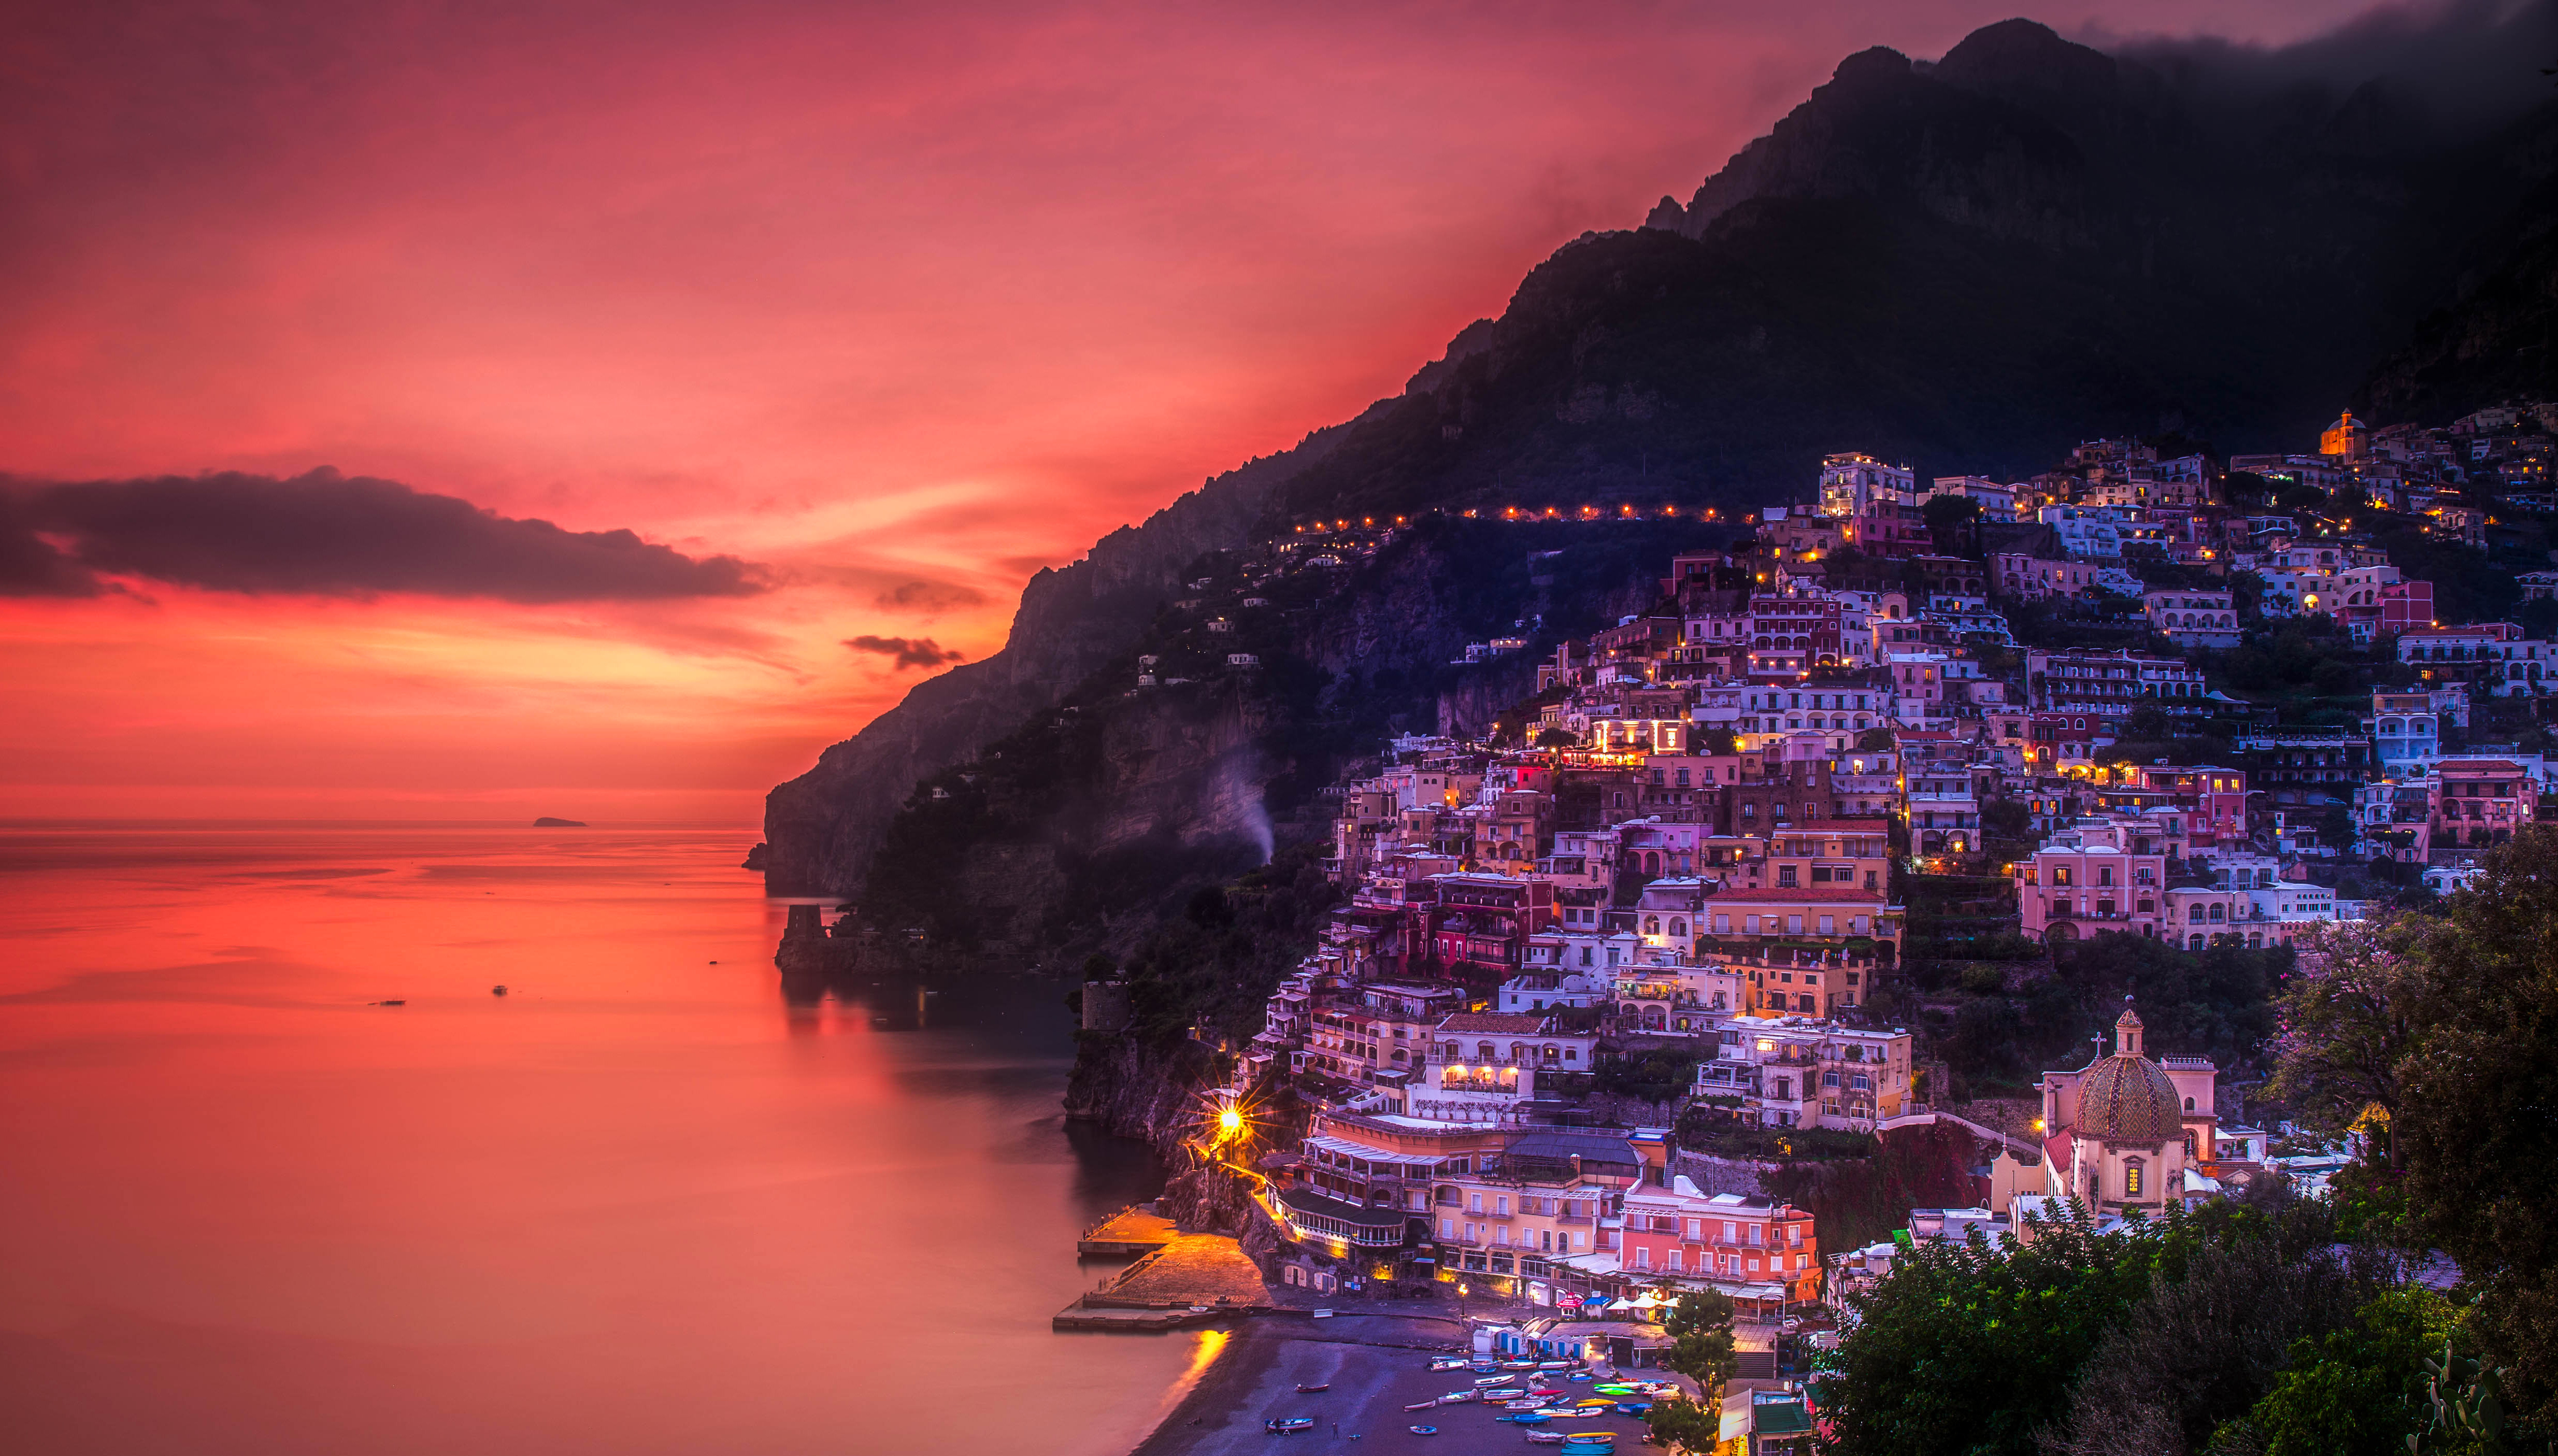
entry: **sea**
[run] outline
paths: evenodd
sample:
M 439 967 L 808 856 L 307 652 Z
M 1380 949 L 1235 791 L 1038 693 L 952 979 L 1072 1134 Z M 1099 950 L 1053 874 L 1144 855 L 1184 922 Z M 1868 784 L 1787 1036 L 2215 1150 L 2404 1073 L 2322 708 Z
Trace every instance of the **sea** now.
M 1074 1256 L 1081 1229 L 1161 1186 L 1144 1146 L 1066 1125 L 1059 1110 L 1073 1029 L 1057 980 L 998 962 L 946 981 L 858 983 L 785 999 L 771 959 L 786 911 L 739 863 L 756 833 L 725 827 L 205 822 L 0 824 L 0 1443 L 15 1456 L 408 1453 L 1051 1453 L 1119 1456 L 1141 1439 L 1213 1356 L 1212 1336 L 1057 1335 L 1049 1319 L 1109 1270 Z

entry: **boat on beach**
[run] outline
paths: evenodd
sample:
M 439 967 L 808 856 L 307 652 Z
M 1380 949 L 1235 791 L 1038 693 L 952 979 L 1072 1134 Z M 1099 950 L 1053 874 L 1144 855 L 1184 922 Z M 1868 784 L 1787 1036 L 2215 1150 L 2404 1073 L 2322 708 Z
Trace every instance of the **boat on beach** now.
M 1442 1402 L 1436 1399 L 1431 1399 L 1415 1403 L 1407 1404 L 1403 1408 L 1408 1411 L 1416 1411 L 1434 1408 Z
M 1532 1443 L 1558 1445 L 1569 1439 L 1567 1433 L 1556 1431 L 1530 1430 L 1525 1433 L 1525 1439 Z
M 1311 1429 L 1316 1423 L 1313 1417 L 1299 1416 L 1297 1417 L 1272 1417 L 1265 1422 L 1266 1430 L 1276 1434 L 1287 1434 Z
M 1301 1394 L 1328 1391 L 1330 1387 L 1330 1383 L 1300 1383 L 1295 1386 L 1296 1392 Z

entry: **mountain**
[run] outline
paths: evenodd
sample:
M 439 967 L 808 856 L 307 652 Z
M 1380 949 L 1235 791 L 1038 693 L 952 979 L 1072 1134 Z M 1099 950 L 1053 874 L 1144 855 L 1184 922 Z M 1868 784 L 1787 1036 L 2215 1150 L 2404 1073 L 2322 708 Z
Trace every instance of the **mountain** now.
M 1681 203 L 1665 197 L 1639 227 L 1576 238 L 1530 272 L 1500 315 L 1469 326 L 1397 395 L 1286 452 L 1221 477 L 1028 587 L 1004 652 L 931 680 L 768 801 L 769 875 L 776 890 L 853 893 L 895 880 L 900 915 L 920 904 L 918 856 L 969 865 L 973 896 L 1005 887 L 1007 941 L 1052 938 L 1182 883 L 1187 845 L 1202 876 L 1271 830 L 1251 821 L 1397 722 L 1422 727 L 1486 690 L 1445 669 L 1450 649 L 1542 611 L 1549 634 L 1618 606 L 1594 579 L 1491 600 L 1455 572 L 1520 579 L 1527 536 L 1436 523 L 1252 628 L 1268 670 L 1171 697 L 1128 694 L 1141 647 L 1197 651 L 1203 623 L 1171 606 L 1200 576 L 1243 572 L 1262 543 L 1309 519 L 1641 502 L 1731 510 L 1798 496 L 1824 451 L 1859 448 L 1912 461 L 1924 473 L 2030 474 L 2093 435 L 2174 433 L 2232 451 L 2297 445 L 2351 399 L 2418 401 L 2439 414 L 2519 377 L 2503 357 L 2547 334 L 2558 201 L 2549 185 L 2558 107 L 2478 100 L 2514 91 L 2510 75 L 2396 78 L 2224 50 L 2109 56 L 2023 20 L 1978 30 L 1933 65 L 1865 50 Z M 2527 71 L 2558 48 L 2548 9 L 2534 6 L 2472 45 L 2462 66 Z M 1045 786 L 980 755 L 1072 739 Z M 1414 595 L 1420 582 L 1475 605 L 1380 618 L 1370 593 Z M 1695 531 L 1608 536 L 1655 567 Z M 1097 858 L 1143 843 L 1147 873 L 1103 874 Z

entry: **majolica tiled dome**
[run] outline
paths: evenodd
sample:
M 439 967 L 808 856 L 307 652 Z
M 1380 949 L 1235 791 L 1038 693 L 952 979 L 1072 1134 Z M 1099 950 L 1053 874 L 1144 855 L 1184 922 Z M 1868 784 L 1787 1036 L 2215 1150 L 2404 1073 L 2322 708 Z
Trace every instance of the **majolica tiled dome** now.
M 2079 1085 L 2076 1132 L 2085 1137 L 2143 1143 L 2165 1142 L 2182 1137 L 2182 1099 L 2174 1084 L 2159 1066 L 2140 1054 L 2141 1022 L 2128 1006 L 2117 1024 L 2117 1050 L 2090 1069 Z

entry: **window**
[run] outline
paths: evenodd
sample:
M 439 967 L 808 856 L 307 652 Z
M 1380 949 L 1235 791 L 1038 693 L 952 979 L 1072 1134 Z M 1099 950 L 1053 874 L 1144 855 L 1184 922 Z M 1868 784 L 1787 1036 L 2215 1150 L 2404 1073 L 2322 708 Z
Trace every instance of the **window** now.
M 2138 1198 L 2142 1195 L 2143 1175 L 2144 1171 L 2142 1161 L 2136 1158 L 2126 1161 L 2124 1181 L 2126 1198 Z

